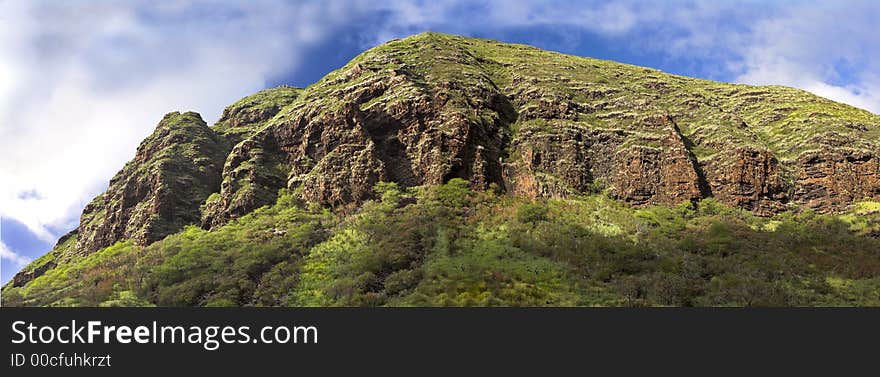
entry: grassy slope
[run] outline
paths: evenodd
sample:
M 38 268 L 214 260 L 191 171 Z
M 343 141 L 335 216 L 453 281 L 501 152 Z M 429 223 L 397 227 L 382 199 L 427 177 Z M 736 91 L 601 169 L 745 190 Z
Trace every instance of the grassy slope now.
M 856 140 L 849 147 L 876 151 L 876 140 L 880 140 L 880 115 L 825 99 L 804 91 L 780 86 L 752 86 L 716 82 L 668 74 L 657 70 L 603 60 L 573 56 L 542 50 L 529 46 L 433 33 L 426 33 L 388 43 L 367 51 L 307 89 L 299 102 L 324 101 L 333 102 L 340 76 L 347 75 L 356 64 L 383 73 L 399 69 L 421 79 L 426 87 L 444 82 L 458 81 L 467 86 L 496 86 L 509 97 L 530 99 L 519 107 L 522 112 L 543 102 L 569 103 L 580 108 L 577 120 L 527 120 L 514 125 L 514 129 L 532 126 L 547 128 L 570 126 L 593 128 L 622 129 L 644 134 L 647 140 L 662 130 L 647 130 L 638 122 L 645 117 L 668 114 L 674 117 L 685 135 L 696 142 L 698 159 L 710 158 L 722 145 L 729 149 L 731 144 L 748 145 L 770 150 L 782 159 L 792 158 L 816 146 L 818 136 L 833 134 L 850 136 Z M 372 77 L 364 75 L 344 84 L 351 86 Z M 459 101 L 467 108 L 467 98 L 453 98 L 451 102 Z M 394 101 L 383 98 L 374 100 L 389 105 Z M 390 91 L 389 97 L 409 94 Z
M 221 119 L 211 127 L 217 132 L 235 140 L 242 140 L 250 136 L 262 126 L 266 117 L 272 116 L 296 100 L 304 89 L 287 86 L 280 86 L 275 88 L 266 89 L 245 97 L 226 107 Z

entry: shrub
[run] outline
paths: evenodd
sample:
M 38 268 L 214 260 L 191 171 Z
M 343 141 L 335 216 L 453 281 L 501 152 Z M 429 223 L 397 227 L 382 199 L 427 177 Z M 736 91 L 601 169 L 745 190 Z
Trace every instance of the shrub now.
M 517 210 L 516 216 L 518 221 L 524 223 L 531 223 L 533 224 L 538 222 L 547 220 L 548 209 L 545 205 L 528 203 L 520 206 Z

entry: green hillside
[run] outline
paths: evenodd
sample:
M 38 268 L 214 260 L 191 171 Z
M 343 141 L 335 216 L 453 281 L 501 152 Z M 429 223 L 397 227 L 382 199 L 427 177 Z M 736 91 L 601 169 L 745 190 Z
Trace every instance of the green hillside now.
M 403 191 L 393 184 L 380 185 L 381 200 L 366 203 L 358 214 L 342 217 L 319 207 L 300 204 L 291 193 L 283 193 L 277 202 L 210 232 L 194 227 L 143 248 L 124 241 L 77 261 L 59 266 L 24 287 L 3 289 L 4 305 L 103 306 L 148 305 L 177 306 L 219 306 L 504 305 L 523 306 L 768 305 L 880 305 L 880 204 L 866 201 L 846 216 L 819 215 L 808 211 L 763 218 L 707 200 L 696 206 L 630 208 L 601 195 L 565 200 L 529 201 L 487 192 L 470 191 L 464 181 L 454 180 L 444 185 Z

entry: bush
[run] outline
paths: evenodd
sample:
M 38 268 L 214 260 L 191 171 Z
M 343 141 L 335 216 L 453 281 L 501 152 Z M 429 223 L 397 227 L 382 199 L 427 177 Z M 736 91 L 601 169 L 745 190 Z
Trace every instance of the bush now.
M 527 203 L 520 206 L 517 210 L 516 216 L 518 221 L 522 223 L 531 223 L 533 224 L 538 222 L 547 220 L 548 209 L 545 205 Z
M 437 187 L 436 189 L 437 199 L 442 205 L 453 208 L 459 208 L 464 206 L 468 203 L 470 195 L 469 183 L 465 180 L 460 178 L 453 178 L 446 183 Z

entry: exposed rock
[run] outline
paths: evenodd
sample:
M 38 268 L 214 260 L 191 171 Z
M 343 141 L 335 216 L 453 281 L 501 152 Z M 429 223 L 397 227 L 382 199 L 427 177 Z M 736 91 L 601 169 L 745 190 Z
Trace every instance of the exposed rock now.
M 20 287 L 42 275 L 47 271 L 55 267 L 56 263 L 51 260 L 41 265 L 36 267 L 32 270 L 28 271 L 22 271 L 18 273 L 12 278 L 11 283 L 12 287 Z
M 87 254 L 122 240 L 129 239 L 140 245 L 146 245 L 178 231 L 185 225 L 197 223 L 200 219 L 199 208 L 208 196 L 219 187 L 222 163 L 227 152 L 227 145 L 224 139 L 210 129 L 198 114 L 190 112 L 182 114 L 175 112 L 165 116 L 152 135 L 145 139 L 138 148 L 136 156 L 111 180 L 108 189 L 86 206 L 81 217 L 77 246 L 79 252 Z
M 268 180 L 263 185 L 252 178 L 261 174 L 235 174 L 241 170 L 268 166 L 260 157 L 243 154 L 242 144 L 251 143 L 263 151 L 278 151 L 271 163 L 283 166 L 287 173 L 287 188 L 299 190 L 303 199 L 335 207 L 356 204 L 373 197 L 372 185 L 380 181 L 396 182 L 405 187 L 426 184 L 439 184 L 456 177 L 468 179 L 475 188 L 486 188 L 490 183 L 502 184 L 500 159 L 509 134 L 507 126 L 513 119 L 514 113 L 506 99 L 493 85 L 468 86 L 452 81 L 432 82 L 426 86 L 425 77 L 415 72 L 400 70 L 374 70 L 367 64 L 358 63 L 343 69 L 331 80 L 310 90 L 286 115 L 235 148 L 224 169 L 224 181 L 217 204 L 213 204 L 204 225 L 215 226 L 274 200 L 278 189 L 285 187 L 280 180 Z M 262 196 L 250 193 L 258 186 L 264 188 L 267 194 Z M 231 205 L 240 197 L 250 198 L 242 205 Z M 381 64 L 388 57 L 376 56 Z
M 211 129 L 196 113 L 170 113 L 139 147 L 135 156 L 111 181 L 108 189 L 85 207 L 78 228 L 62 239 L 49 254 L 31 263 L 11 280 L 12 287 L 23 286 L 56 266 L 126 239 L 143 246 L 177 232 L 190 223 L 213 229 L 276 201 L 280 189 L 289 189 L 301 199 L 348 213 L 376 196 L 372 189 L 379 181 L 394 182 L 403 187 L 440 184 L 461 177 L 476 189 L 499 188 L 513 195 L 535 198 L 562 198 L 601 191 L 632 206 L 669 205 L 709 198 L 765 216 L 798 206 L 821 212 L 839 212 L 864 199 L 880 200 L 880 116 L 791 88 L 726 84 L 670 75 L 650 69 L 485 40 L 426 33 L 372 48 L 304 90 L 285 86 L 262 91 L 231 104 Z
M 208 228 L 225 223 L 230 220 L 241 216 L 256 208 L 274 201 L 279 187 L 283 187 L 285 173 L 278 158 L 279 152 L 272 133 L 262 132 L 237 144 L 232 150 L 223 166 L 222 177 L 219 193 L 209 197 L 202 208 L 201 223 L 203 227 Z
M 22 270 L 15 274 L 9 283 L 14 287 L 20 287 L 41 276 L 50 270 L 56 267 L 59 263 L 63 263 L 77 256 L 76 247 L 76 241 L 78 233 L 78 229 L 74 229 L 63 236 L 59 239 L 51 252 L 32 262 Z
M 723 153 L 704 163 L 704 170 L 709 179 L 712 195 L 720 201 L 727 204 L 752 211 L 760 215 L 769 215 L 785 209 L 785 205 L 790 199 L 790 187 L 786 184 L 781 164 L 770 151 L 747 148 L 737 148 Z
M 880 160 L 875 153 L 865 151 L 842 148 L 831 148 L 827 147 L 820 150 L 806 153 L 799 156 L 795 162 L 797 175 L 795 181 L 794 198 L 798 203 L 821 212 L 830 212 L 846 208 L 854 201 L 870 198 L 880 198 Z
M 810 207 L 833 206 L 877 194 L 877 184 L 870 179 L 875 164 L 856 158 L 844 158 L 832 168 L 820 168 L 821 159 L 798 158 L 800 168 L 781 160 L 777 153 L 802 153 L 790 134 L 766 132 L 769 125 L 785 124 L 788 129 L 828 121 L 830 113 L 801 110 L 796 104 L 772 101 L 806 94 L 787 89 L 723 85 L 695 93 L 681 88 L 697 84 L 653 70 L 594 61 L 573 61 L 564 56 L 523 47 L 428 33 L 390 43 L 367 52 L 301 93 L 298 98 L 248 139 L 238 144 L 227 160 L 221 193 L 206 204 L 204 227 L 217 226 L 274 201 L 280 188 L 295 189 L 303 200 L 338 208 L 355 206 L 373 197 L 372 186 L 378 181 L 393 181 L 404 187 L 442 183 L 454 177 L 467 178 L 476 189 L 495 184 L 513 194 L 534 197 L 564 197 L 607 189 L 614 197 L 633 205 L 674 204 L 713 196 L 723 202 L 766 216 L 786 209 L 788 203 L 804 203 Z M 869 132 L 879 126 L 855 112 L 855 119 L 832 124 L 803 142 L 833 146 L 851 143 L 853 132 Z M 718 152 L 701 159 L 694 150 Z M 817 199 L 830 190 L 835 194 L 821 200 Z M 815 97 L 803 97 L 802 101 L 821 101 Z M 772 138 L 765 140 L 758 136 L 759 131 Z M 874 141 L 866 141 L 859 146 L 870 147 Z
M 646 146 L 633 146 L 618 151 L 616 159 L 617 174 L 613 177 L 614 196 L 620 200 L 636 205 L 659 204 L 676 204 L 702 198 L 700 177 L 695 160 L 688 149 L 677 125 L 668 117 L 663 117 L 652 121 L 645 126 L 664 127 L 667 135 L 661 140 L 658 148 Z
M 428 33 L 392 42 L 368 51 L 307 89 L 281 87 L 259 92 L 228 107 L 212 130 L 195 113 L 169 114 L 102 194 L 84 209 L 75 250 L 85 254 L 126 238 L 145 245 L 195 222 L 211 229 L 275 201 L 280 188 L 293 189 L 302 200 L 339 208 L 352 208 L 375 196 L 371 188 L 379 181 L 393 181 L 404 187 L 439 184 L 457 177 L 469 180 L 474 188 L 485 189 L 494 184 L 515 195 L 534 197 L 564 197 L 603 190 L 631 205 L 674 204 L 708 197 L 767 216 L 794 204 L 822 211 L 837 211 L 860 199 L 880 197 L 880 175 L 877 156 L 880 121 L 877 116 L 788 88 L 720 84 L 668 75 L 654 70 L 552 53 L 524 46 Z
M 596 189 L 594 182 L 608 182 L 613 173 L 613 153 L 625 137 L 622 133 L 596 131 L 570 126 L 561 126 L 546 130 L 527 129 L 521 131 L 513 144 L 513 162 L 506 164 L 505 184 L 508 190 L 515 195 L 530 197 L 564 197 Z

